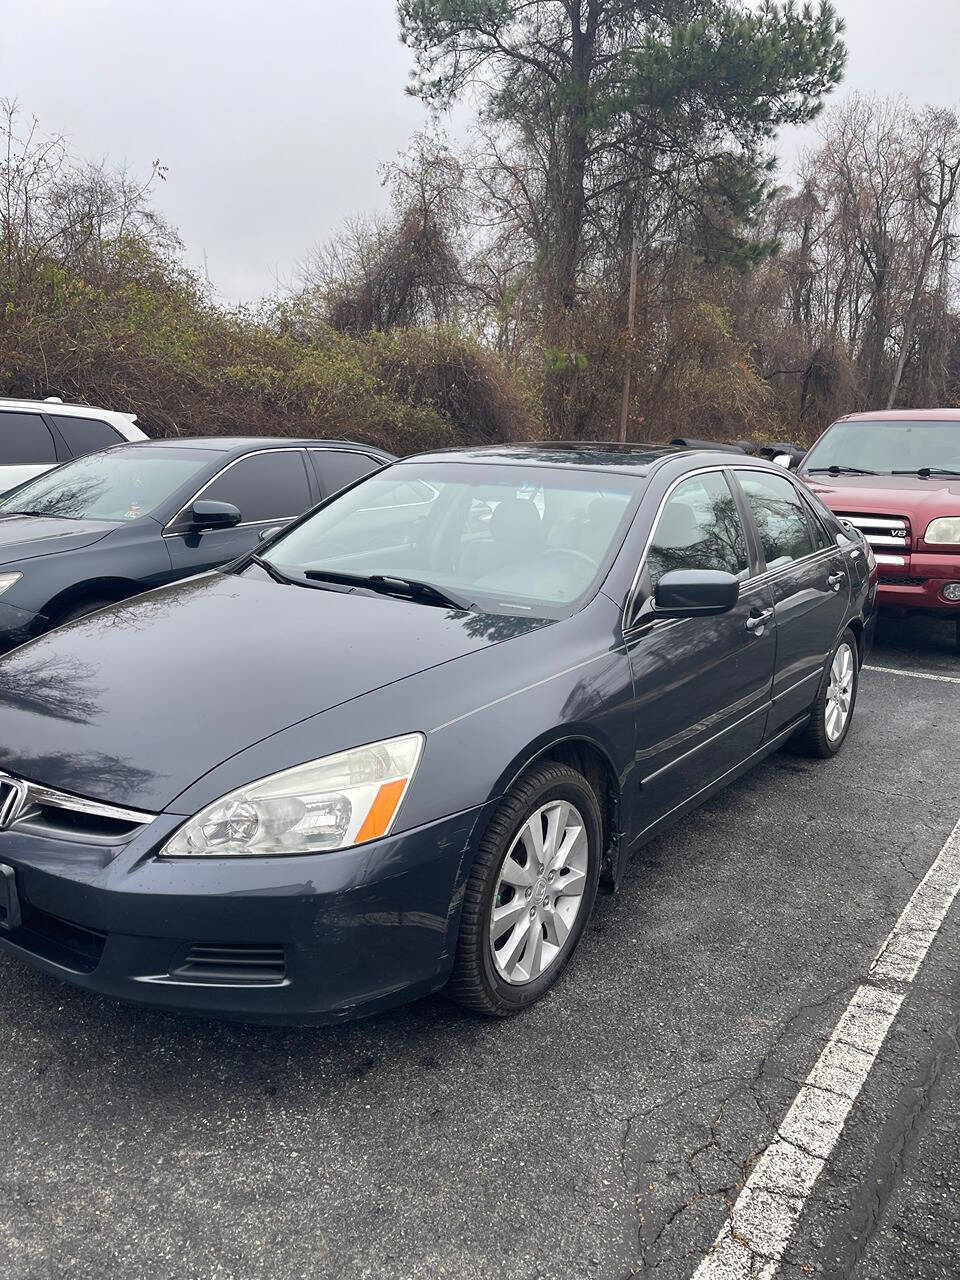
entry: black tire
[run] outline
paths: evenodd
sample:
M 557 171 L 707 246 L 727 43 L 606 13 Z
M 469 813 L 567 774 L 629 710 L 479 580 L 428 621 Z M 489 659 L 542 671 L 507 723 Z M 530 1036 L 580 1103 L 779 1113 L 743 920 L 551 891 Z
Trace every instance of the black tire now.
M 860 658 L 857 640 L 851 629 L 847 628 L 841 636 L 832 652 L 820 684 L 809 722 L 792 740 L 791 746 L 797 753 L 813 758 L 827 759 L 836 755 L 841 749 L 849 732 L 855 711 L 859 680 Z M 827 707 L 832 667 L 838 653 L 845 644 L 849 648 L 853 659 L 849 711 L 839 736 L 831 737 L 827 728 Z
M 541 998 L 556 982 L 576 948 L 591 913 L 596 896 L 600 870 L 602 822 L 597 797 L 584 776 L 562 764 L 548 763 L 531 768 L 504 798 L 486 830 L 466 887 L 456 956 L 445 994 L 456 1002 L 489 1017 L 504 1017 L 519 1012 Z M 559 954 L 540 976 L 518 986 L 507 981 L 497 972 L 490 937 L 490 922 L 501 869 L 520 831 L 537 810 L 555 799 L 572 803 L 582 820 L 587 840 L 586 880 L 580 908 Z
M 59 626 L 86 616 L 110 605 L 117 602 L 115 598 L 91 598 L 75 605 L 56 618 L 51 626 Z

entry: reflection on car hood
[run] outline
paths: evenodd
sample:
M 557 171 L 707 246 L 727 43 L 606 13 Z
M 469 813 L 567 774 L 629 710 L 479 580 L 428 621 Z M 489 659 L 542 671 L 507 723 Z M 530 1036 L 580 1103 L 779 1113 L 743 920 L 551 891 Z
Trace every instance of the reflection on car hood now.
M 0 515 L 0 565 L 60 551 L 82 548 L 95 542 L 117 527 L 114 523 L 94 520 L 74 520 L 50 516 Z
M 159 810 L 202 775 L 232 755 L 294 723 L 399 680 L 536 628 L 539 621 L 466 614 L 395 599 L 277 584 L 258 571 L 239 576 L 215 574 L 170 587 L 112 607 L 46 635 L 0 659 L 0 768 L 51 786 L 135 808 Z

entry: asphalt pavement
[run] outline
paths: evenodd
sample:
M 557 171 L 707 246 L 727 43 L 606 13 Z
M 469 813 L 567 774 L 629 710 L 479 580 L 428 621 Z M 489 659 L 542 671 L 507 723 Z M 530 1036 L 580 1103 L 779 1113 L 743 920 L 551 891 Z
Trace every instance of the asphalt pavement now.
M 602 896 L 578 954 L 554 993 L 527 1014 L 502 1024 L 480 1021 L 436 998 L 376 1019 L 321 1031 L 253 1028 L 139 1010 L 86 994 L 0 956 L 0 1275 L 10 1280 L 294 1280 L 489 1280 L 620 1280 L 645 1275 L 684 1280 L 706 1266 L 756 1164 L 776 1135 L 898 918 L 960 819 L 960 664 L 952 628 L 933 623 L 886 623 L 862 682 L 854 728 L 840 758 L 824 763 L 781 752 L 636 857 L 619 896 Z M 781 1259 L 752 1254 L 748 1273 L 886 1280 L 951 1278 L 960 1273 L 960 906 L 946 914 L 908 988 L 810 1192 L 798 1199 Z

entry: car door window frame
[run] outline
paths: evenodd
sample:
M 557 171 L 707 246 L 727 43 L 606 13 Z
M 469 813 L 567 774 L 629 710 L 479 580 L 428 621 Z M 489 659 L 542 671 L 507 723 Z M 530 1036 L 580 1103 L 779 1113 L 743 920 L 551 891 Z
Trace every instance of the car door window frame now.
M 60 414 L 60 418 L 73 418 L 100 423 L 111 431 L 114 437 L 112 443 L 100 445 L 79 454 L 74 451 L 56 420 L 56 416 L 50 413 L 44 413 L 44 419 L 54 437 L 58 460 L 66 461 L 86 456 L 90 453 L 98 453 L 115 446 L 129 442 L 114 425 L 99 417 L 92 411 L 86 414 Z
M 23 463 L 8 463 L 0 460 L 0 467 L 13 466 L 35 466 L 52 468 L 62 461 L 72 459 L 72 455 L 53 424 L 45 413 L 39 410 L 19 409 L 0 407 L 0 425 L 4 416 L 11 416 L 15 414 L 22 417 L 27 416 L 37 419 L 45 429 L 52 442 L 54 454 L 54 461 Z
M 736 464 L 729 469 L 741 501 L 743 510 L 748 518 L 750 533 L 755 540 L 763 571 L 752 582 L 769 581 L 777 576 L 791 571 L 797 566 L 812 563 L 819 558 L 828 558 L 836 554 L 837 547 L 832 544 L 823 548 L 817 547 L 814 531 L 809 525 L 814 515 L 797 482 L 785 472 L 773 473 L 765 467 Z M 738 475 L 745 472 L 771 476 L 784 481 L 791 486 L 807 522 L 813 548 L 811 552 L 770 569 L 767 565 L 759 528 L 754 518 L 745 492 L 739 482 Z
M 732 482 L 730 465 L 715 465 L 688 470 L 671 482 L 661 498 L 639 559 L 638 566 L 621 617 L 621 631 L 625 637 L 643 627 L 654 625 L 659 627 L 692 621 L 692 619 L 658 619 L 651 616 L 641 616 L 638 610 L 638 601 L 642 606 L 641 593 L 647 569 L 647 559 L 667 504 L 676 489 L 690 479 L 709 474 L 719 474 L 725 480 L 738 511 L 748 552 L 748 577 L 741 582 L 741 596 L 752 590 L 761 579 L 765 565 L 753 521 L 746 518 L 748 514 L 744 509 L 745 499 L 739 485 Z
M 322 465 L 312 458 L 306 459 L 316 486 L 316 490 L 320 500 L 324 501 L 345 491 L 368 476 L 384 469 L 387 463 L 364 449 L 321 445 L 322 446 L 306 446 L 305 452 L 309 454 L 353 454 L 370 460 L 375 465 L 372 470 L 354 479 L 340 489 L 326 491 Z
M 273 453 L 295 453 L 299 455 L 304 471 L 308 494 L 312 502 L 314 489 L 311 484 L 309 460 L 304 457 L 305 449 L 300 447 L 257 449 L 256 450 L 233 459 L 225 465 L 184 502 L 176 513 L 165 525 L 162 531 L 162 537 L 178 537 L 190 532 L 190 526 L 175 527 L 178 520 L 207 490 L 214 483 L 233 467 L 252 458 Z M 305 512 L 301 511 L 285 515 L 280 515 L 254 521 L 242 521 L 229 527 L 231 531 L 238 529 L 263 525 L 267 526 L 297 519 Z M 308 505 L 304 510 L 309 511 L 312 507 Z

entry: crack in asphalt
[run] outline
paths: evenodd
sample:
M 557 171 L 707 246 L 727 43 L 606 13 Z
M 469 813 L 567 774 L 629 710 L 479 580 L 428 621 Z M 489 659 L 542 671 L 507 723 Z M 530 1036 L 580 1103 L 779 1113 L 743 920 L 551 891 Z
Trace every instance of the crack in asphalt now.
M 860 1182 L 861 1197 L 845 1218 L 844 1226 L 826 1241 L 823 1257 L 837 1260 L 836 1266 L 826 1265 L 823 1274 L 833 1280 L 845 1280 L 860 1261 L 879 1226 L 886 1206 L 894 1190 L 908 1170 L 909 1155 L 919 1138 L 919 1134 L 938 1088 L 947 1059 L 960 1051 L 960 1009 L 950 1026 L 936 1038 L 932 1052 L 922 1061 L 919 1076 L 901 1089 L 900 1103 L 877 1142 L 877 1152 L 871 1164 L 870 1175 Z M 955 1002 L 960 991 L 956 986 L 951 995 Z
M 633 1186 L 633 1199 L 638 1220 L 636 1228 L 640 1268 L 634 1275 L 650 1273 L 660 1266 L 664 1259 L 655 1257 L 656 1248 L 675 1222 L 695 1206 L 714 1200 L 721 1200 L 733 1228 L 733 1212 L 737 1195 L 749 1176 L 750 1171 L 777 1131 L 777 1119 L 762 1093 L 771 1058 L 779 1051 L 799 1021 L 856 989 L 857 982 L 840 986 L 817 998 L 802 1002 L 783 1023 L 757 1062 L 754 1072 L 750 1076 L 718 1077 L 680 1091 L 643 1112 L 629 1117 L 621 1146 L 621 1168 L 626 1181 L 631 1176 L 627 1168 L 627 1147 L 637 1121 L 693 1092 L 700 1091 L 711 1083 L 720 1084 L 732 1082 L 737 1086 L 721 1097 L 709 1126 L 707 1140 L 682 1155 L 693 1188 L 674 1209 L 666 1214 L 653 1235 L 645 1238 L 646 1218 L 643 1211 L 638 1167 Z M 741 1160 L 724 1143 L 720 1132 L 731 1104 L 744 1096 L 748 1097 L 769 1127 L 771 1137 Z M 739 1170 L 739 1179 L 707 1188 L 695 1161 L 706 1153 L 715 1153 Z M 646 1167 L 675 1163 L 675 1157 L 667 1160 L 651 1157 L 641 1163 Z M 793 1085 L 795 1080 L 780 1072 L 775 1078 L 778 1082 Z M 768 1260 L 745 1245 L 751 1254 L 763 1262 Z

